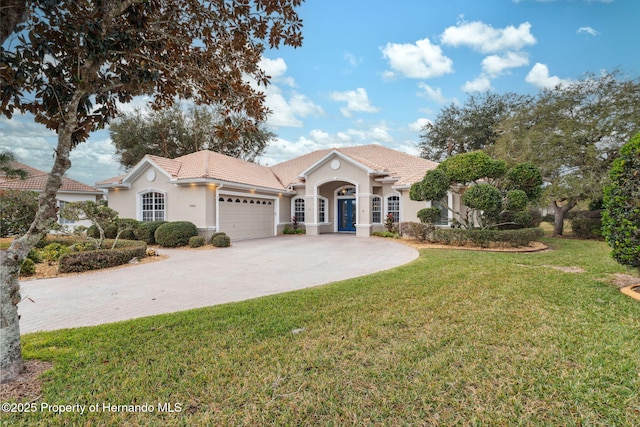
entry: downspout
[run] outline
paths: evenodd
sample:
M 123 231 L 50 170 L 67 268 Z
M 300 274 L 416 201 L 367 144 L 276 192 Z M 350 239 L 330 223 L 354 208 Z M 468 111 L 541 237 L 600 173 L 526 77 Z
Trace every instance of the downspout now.
M 220 196 L 219 191 L 223 186 L 224 188 L 224 183 L 222 183 L 218 186 L 216 186 L 215 206 L 216 210 L 215 215 L 216 216 L 215 221 L 215 226 L 216 232 L 220 232 L 219 222 L 220 216 L 220 205 L 219 200 Z

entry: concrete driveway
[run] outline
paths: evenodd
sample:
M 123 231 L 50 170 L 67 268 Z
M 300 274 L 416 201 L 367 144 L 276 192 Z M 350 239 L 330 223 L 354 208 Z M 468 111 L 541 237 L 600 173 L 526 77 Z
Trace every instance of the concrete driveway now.
M 329 234 L 319 236 L 289 236 L 234 242 L 230 248 L 197 250 L 159 249 L 160 254 L 169 255 L 168 259 L 152 263 L 58 278 L 25 281 L 21 283 L 22 301 L 19 305 L 21 333 L 94 325 L 248 299 L 315 286 L 385 270 L 410 262 L 419 256 L 415 249 L 389 239 L 369 238 L 357 238 L 352 235 Z

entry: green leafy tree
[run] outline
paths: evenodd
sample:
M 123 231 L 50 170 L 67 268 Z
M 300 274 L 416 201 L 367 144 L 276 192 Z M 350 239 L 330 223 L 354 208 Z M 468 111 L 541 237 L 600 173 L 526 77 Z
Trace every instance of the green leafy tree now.
M 127 170 L 133 167 L 147 154 L 170 158 L 175 158 L 202 150 L 210 150 L 249 161 L 253 161 L 264 152 L 269 142 L 275 138 L 275 134 L 266 130 L 261 123 L 255 128 L 245 128 L 243 117 L 237 115 L 227 118 L 217 109 L 204 106 L 194 106 L 185 111 L 177 105 L 170 109 L 152 112 L 144 116 L 140 110 L 119 116 L 110 126 L 110 134 L 121 163 Z M 222 128 L 226 120 L 237 135 L 228 135 L 224 132 L 216 132 L 216 128 Z
M 27 177 L 27 172 L 21 169 L 16 169 L 14 165 L 15 157 L 11 152 L 5 151 L 7 152 L 0 152 L 0 171 L 3 176 L 7 179 L 17 179 L 15 178 L 24 179 Z
M 270 79 L 259 66 L 264 50 L 285 45 L 296 47 L 302 44 L 301 23 L 296 10 L 303 0 L 200 1 L 196 0 L 122 0 L 118 1 L 29 1 L 18 19 L 2 24 L 0 47 L 0 113 L 10 119 L 15 111 L 33 114 L 36 121 L 55 131 L 58 137 L 53 166 L 45 187 L 39 198 L 39 209 L 29 230 L 0 253 L 0 369 L 3 382 L 15 379 L 23 369 L 17 308 L 20 297 L 18 276 L 20 265 L 30 250 L 46 233 L 57 218 L 56 196 L 62 177 L 70 167 L 70 151 L 88 138 L 91 132 L 102 128 L 117 115 L 117 103 L 129 103 L 135 96 L 146 95 L 152 97 L 152 108 L 158 110 L 169 108 L 180 98 L 193 100 L 195 104 L 217 105 L 225 115 L 238 114 L 246 119 L 244 123 L 247 129 L 255 128 L 265 120 L 268 110 L 264 104 L 264 95 L 247 77 L 263 87 Z M 226 121 L 215 130 L 230 141 L 239 132 Z
M 454 103 L 442 109 L 438 114 L 435 121 L 424 126 L 421 132 L 419 146 L 422 152 L 422 157 L 435 161 L 441 161 L 456 154 L 482 150 L 494 144 L 499 136 L 500 124 L 521 106 L 529 102 L 530 96 L 511 93 L 499 94 L 491 92 L 470 95 L 463 105 Z
M 543 91 L 528 103 L 522 105 L 500 125 L 501 134 L 497 142 L 489 149 L 489 153 L 510 163 L 529 162 L 540 169 L 547 184 L 544 195 L 556 209 L 554 235 L 562 235 L 565 215 L 581 201 L 598 200 L 602 198 L 604 187 L 608 180 L 608 172 L 622 145 L 640 130 L 640 81 L 636 79 L 623 79 L 617 71 L 598 75 L 589 74 L 577 81 Z
M 38 207 L 38 195 L 36 192 L 23 190 L 0 190 L 0 237 L 14 236 L 18 236 L 27 232 L 31 224 L 35 218 Z
M 501 223 L 504 218 L 514 218 L 531 203 L 537 201 L 542 183 L 542 177 L 539 170 L 530 164 L 516 165 L 508 170 L 504 161 L 492 159 L 482 151 L 454 155 L 440 163 L 436 169 L 427 172 L 423 180 L 412 185 L 410 192 L 410 199 L 420 201 L 438 201 L 444 199 L 448 191 L 457 192 L 467 209 L 463 212 L 455 212 L 466 227 L 472 228 L 477 225 L 484 228 L 511 224 L 511 220 Z
M 611 183 L 605 188 L 604 199 L 605 210 L 603 214 L 603 233 L 608 244 L 613 248 L 612 255 L 619 263 L 633 268 L 640 269 L 640 134 L 637 134 L 626 144 L 620 149 L 620 156 L 613 163 L 610 173 Z
M 65 219 L 74 221 L 87 220 L 91 222 L 97 229 L 99 233 L 97 248 L 101 248 L 105 237 L 105 229 L 110 225 L 115 223 L 118 217 L 118 213 L 107 206 L 99 204 L 93 201 L 81 201 L 68 203 L 60 210 L 60 216 Z

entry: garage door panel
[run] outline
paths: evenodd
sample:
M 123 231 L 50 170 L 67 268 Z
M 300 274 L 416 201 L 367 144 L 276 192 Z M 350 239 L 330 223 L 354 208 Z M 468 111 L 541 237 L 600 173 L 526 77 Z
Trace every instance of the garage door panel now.
M 265 237 L 269 237 L 274 235 L 274 201 L 265 199 L 233 196 L 224 196 L 224 202 L 219 201 L 220 217 L 220 230 L 225 232 L 233 239 L 245 239 Z

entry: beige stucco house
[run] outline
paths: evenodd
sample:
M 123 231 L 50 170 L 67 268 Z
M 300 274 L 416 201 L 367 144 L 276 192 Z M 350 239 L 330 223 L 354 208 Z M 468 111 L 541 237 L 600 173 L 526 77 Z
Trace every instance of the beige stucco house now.
M 315 151 L 270 167 L 255 164 L 209 151 L 201 151 L 174 159 L 170 159 L 148 155 L 126 174 L 97 183 L 96 187 L 108 190 L 109 206 L 119 212 L 121 217 L 135 218 L 142 221 L 161 220 L 174 221 L 183 220 L 193 222 L 206 237 L 217 230 L 225 232 L 233 239 L 259 238 L 277 235 L 295 216 L 299 224 L 305 228 L 307 235 L 338 232 L 366 236 L 377 230 L 383 230 L 386 216 L 391 213 L 396 221 L 418 221 L 416 213 L 430 203 L 412 201 L 409 197 L 410 186 L 423 178 L 427 171 L 436 167 L 436 163 L 378 145 L 367 145 Z M 442 204 L 443 224 L 447 224 L 447 204 L 453 208 L 457 204 L 452 193 Z

